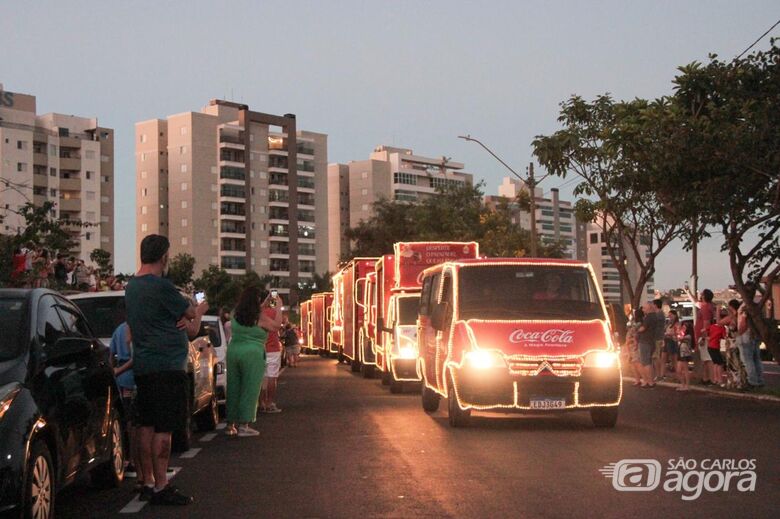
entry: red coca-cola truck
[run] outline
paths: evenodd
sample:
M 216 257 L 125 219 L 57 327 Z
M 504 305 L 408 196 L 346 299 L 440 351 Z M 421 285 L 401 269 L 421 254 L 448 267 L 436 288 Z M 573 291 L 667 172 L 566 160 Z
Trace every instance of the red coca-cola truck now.
M 364 292 L 368 274 L 374 271 L 374 267 L 378 258 L 354 258 L 333 276 L 334 297 L 331 315 L 331 349 L 336 351 L 339 362 L 346 362 L 350 364 L 352 371 L 359 371 L 364 363 L 368 365 L 376 364 L 371 351 L 361 351 L 359 338 L 366 315 L 364 304 Z
M 311 298 L 310 303 L 308 331 L 307 330 L 309 348 L 323 355 L 327 354 L 329 349 L 330 321 L 328 317 L 329 311 L 333 298 L 333 292 L 314 293 Z
M 447 398 L 449 421 L 453 427 L 467 425 L 472 411 L 545 413 L 580 410 L 588 411 L 596 427 L 615 427 L 622 394 L 620 359 L 613 342 L 607 310 L 590 264 L 569 260 L 494 258 L 443 263 L 424 272 L 419 311 L 417 341 L 420 354 L 420 370 L 423 378 L 422 407 L 427 412 L 437 411 L 441 397 Z
M 300 323 L 301 341 L 300 339 L 301 350 L 305 353 L 311 353 L 313 350 L 311 346 L 311 308 L 312 302 L 311 299 L 300 304 Z
M 372 308 L 372 326 L 366 328 L 366 334 L 376 358 L 377 369 L 381 371 L 383 383 L 389 385 L 392 393 L 402 392 L 405 382 L 417 382 L 421 380 L 417 367 L 418 352 L 417 347 L 417 315 L 423 270 L 446 261 L 479 257 L 479 245 L 475 242 L 399 242 L 394 245 L 394 254 L 382 256 L 376 263 L 376 288 L 371 291 L 372 299 L 365 304 Z

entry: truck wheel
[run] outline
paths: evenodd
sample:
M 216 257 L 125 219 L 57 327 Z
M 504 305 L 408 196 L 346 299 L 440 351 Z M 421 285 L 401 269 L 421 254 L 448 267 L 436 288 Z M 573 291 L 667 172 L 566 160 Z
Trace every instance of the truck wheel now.
M 459 404 L 455 392 L 454 385 L 451 376 L 448 381 L 448 419 L 451 427 L 464 427 L 468 425 L 470 421 L 471 409 L 462 409 Z
M 364 378 L 369 379 L 373 378 L 375 370 L 375 365 L 363 364 L 361 367 L 361 373 L 363 377 Z
M 388 371 L 383 371 L 382 373 L 381 380 L 381 384 L 386 386 L 390 385 L 392 378 L 392 374 Z
M 401 381 L 396 380 L 390 373 L 390 392 L 394 394 L 399 394 L 403 392 L 404 383 Z
M 360 371 L 361 367 L 361 363 L 359 360 L 355 359 L 350 361 L 350 368 L 352 372 L 356 372 Z
M 33 443 L 27 463 L 27 476 L 24 482 L 24 503 L 23 517 L 34 519 L 50 519 L 54 517 L 54 501 L 55 497 L 54 484 L 54 469 L 50 453 L 46 445 L 43 441 L 38 440 Z
M 215 381 L 212 381 L 211 394 L 210 400 L 207 406 L 196 415 L 195 419 L 199 431 L 214 431 L 219 421 L 219 409 L 216 391 L 216 386 Z
M 439 407 L 440 403 L 441 396 L 439 394 L 427 387 L 423 381 L 422 385 L 421 394 L 421 398 L 423 410 L 428 413 L 432 413 L 437 411 Z
M 125 458 L 124 437 L 120 421 L 116 413 L 112 411 L 109 439 L 108 452 L 109 456 L 108 460 L 93 469 L 90 475 L 92 483 L 97 487 L 105 489 L 110 488 L 115 488 L 121 485 L 124 477 L 124 464 Z
M 595 427 L 600 428 L 614 428 L 616 424 L 618 416 L 618 406 L 612 407 L 591 408 L 591 418 Z

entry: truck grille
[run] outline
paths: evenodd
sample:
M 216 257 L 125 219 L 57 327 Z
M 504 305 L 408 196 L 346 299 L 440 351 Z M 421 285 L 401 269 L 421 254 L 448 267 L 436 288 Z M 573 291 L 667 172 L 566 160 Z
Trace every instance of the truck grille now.
M 532 376 L 548 374 L 561 377 L 578 377 L 581 375 L 582 363 L 582 359 L 570 360 L 526 359 L 517 359 L 509 358 L 508 364 L 509 369 L 512 374 L 524 376 Z

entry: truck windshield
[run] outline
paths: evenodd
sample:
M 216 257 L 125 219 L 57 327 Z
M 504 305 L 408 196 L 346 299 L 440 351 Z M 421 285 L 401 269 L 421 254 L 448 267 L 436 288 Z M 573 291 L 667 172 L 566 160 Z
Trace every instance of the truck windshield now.
M 0 298 L 0 333 L 3 339 L 0 342 L 0 361 L 5 361 L 18 357 L 23 348 L 23 338 L 27 333 L 27 328 L 26 324 L 27 318 L 27 303 L 25 299 L 19 298 Z
M 530 319 L 553 320 L 585 320 L 605 318 L 593 281 L 587 269 L 579 267 L 565 267 L 530 265 L 495 265 L 481 266 L 475 265 L 461 268 L 459 272 L 459 319 L 504 319 L 511 320 Z
M 402 325 L 409 325 L 416 324 L 419 307 L 419 296 L 415 297 L 405 297 L 399 298 L 398 303 L 399 315 L 397 324 Z

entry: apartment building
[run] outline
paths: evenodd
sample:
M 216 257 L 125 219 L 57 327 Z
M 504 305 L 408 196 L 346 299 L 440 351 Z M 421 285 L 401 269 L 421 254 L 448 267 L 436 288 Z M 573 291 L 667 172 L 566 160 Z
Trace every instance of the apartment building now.
M 584 226 L 578 222 L 575 216 L 573 206 L 571 202 L 560 199 L 559 190 L 553 187 L 546 195 L 542 188 L 536 187 L 535 191 L 536 217 L 536 229 L 541 241 L 550 243 L 562 241 L 566 246 L 566 257 L 573 259 L 584 259 L 587 252 L 578 241 Z M 496 206 L 502 199 L 508 201 L 513 215 L 512 222 L 530 231 L 531 225 L 531 218 L 530 211 L 519 207 L 517 200 L 521 192 L 528 191 L 528 186 L 521 180 L 505 176 L 498 188 L 498 196 L 490 195 L 485 196 L 485 203 L 489 206 Z
M 0 223 L 0 234 L 15 234 L 24 230 L 24 220 L 18 213 L 20 208 L 30 201 L 39 207 L 46 201 L 55 202 L 53 217 L 85 224 L 65 226 L 76 245 L 68 252 L 88 262 L 90 253 L 98 247 L 114 254 L 114 133 L 112 129 L 99 127 L 97 119 L 56 113 L 38 114 L 34 95 L 5 91 L 0 83 Z
M 630 300 L 628 289 L 621 280 L 619 272 L 609 253 L 607 246 L 607 241 L 602 224 L 595 222 L 589 222 L 586 227 L 587 253 L 586 259 L 591 263 L 606 302 L 611 303 L 628 304 Z M 631 285 L 635 284 L 641 271 L 636 258 L 633 253 L 629 253 L 623 259 L 627 268 Z M 654 299 L 655 290 L 652 277 L 645 286 L 645 300 Z M 645 258 L 649 255 L 649 248 L 645 245 L 639 244 L 639 254 Z M 632 250 L 627 242 L 623 250 Z
M 274 115 L 253 111 L 246 105 L 214 99 L 199 112 L 186 112 L 137 123 L 135 130 L 137 197 L 137 244 L 149 233 L 165 234 L 171 241 L 171 256 L 184 252 L 194 255 L 196 276 L 210 265 L 218 265 L 236 276 L 251 271 L 274 277 L 272 284 L 282 293 L 289 294 L 314 273 L 327 271 L 328 256 L 327 183 L 327 135 L 319 133 L 297 130 L 295 114 Z
M 329 246 L 328 269 L 334 271 L 341 257 L 349 251 L 349 243 L 344 237 L 344 231 L 371 217 L 373 203 L 383 198 L 409 202 L 415 202 L 435 194 L 438 188 L 448 185 L 473 184 L 473 175 L 463 171 L 464 165 L 447 157 L 432 158 L 415 154 L 412 149 L 381 145 L 376 147 L 367 160 L 351 161 L 347 164 L 333 163 L 328 166 L 328 198 Z

